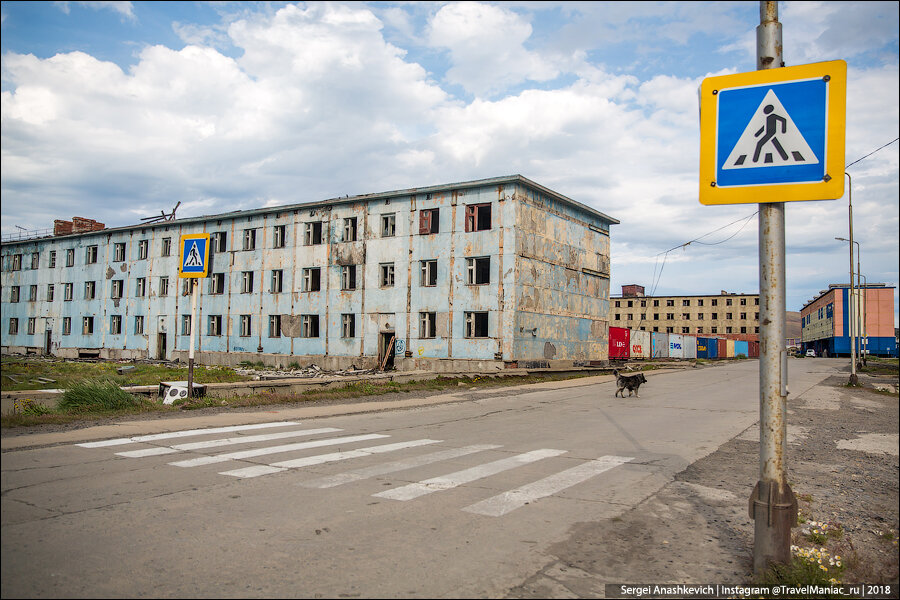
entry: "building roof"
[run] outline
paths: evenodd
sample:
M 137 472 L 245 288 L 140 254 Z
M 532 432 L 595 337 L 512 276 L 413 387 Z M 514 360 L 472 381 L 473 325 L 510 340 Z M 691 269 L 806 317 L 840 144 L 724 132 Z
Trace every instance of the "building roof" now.
M 497 185 L 517 183 L 531 188 L 572 207 L 612 224 L 620 224 L 618 220 L 541 185 L 521 175 L 517 174 L 492 178 L 391 191 L 335 198 L 319 201 L 274 206 L 256 209 L 232 211 L 226 213 L 212 214 L 169 221 L 160 221 L 152 223 L 131 225 L 105 229 L 100 231 L 83 232 L 62 236 L 45 236 L 57 238 L 88 235 L 105 234 L 121 231 L 168 226 L 175 224 L 182 225 L 205 221 L 249 217 L 276 212 L 299 210 L 313 210 L 325 206 L 358 203 L 362 201 L 383 200 L 399 197 Z M 32 242 L 43 237 L 2 242 L 4 246 Z

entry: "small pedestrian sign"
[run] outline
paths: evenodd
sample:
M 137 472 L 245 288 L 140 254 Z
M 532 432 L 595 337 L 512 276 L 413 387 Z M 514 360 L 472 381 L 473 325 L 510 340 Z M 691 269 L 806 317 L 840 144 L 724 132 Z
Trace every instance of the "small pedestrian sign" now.
M 199 278 L 206 277 L 208 273 L 209 253 L 209 234 L 187 234 L 181 236 L 180 243 L 180 257 L 179 278 Z
M 701 85 L 701 128 L 700 201 L 704 204 L 756 203 L 835 199 L 843 196 L 845 122 L 846 118 L 846 64 L 843 60 L 706 78 Z

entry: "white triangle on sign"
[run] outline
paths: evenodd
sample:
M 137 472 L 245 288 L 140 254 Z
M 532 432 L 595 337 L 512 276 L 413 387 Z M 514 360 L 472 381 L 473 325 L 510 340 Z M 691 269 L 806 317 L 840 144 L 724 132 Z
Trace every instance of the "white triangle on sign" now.
M 815 155 L 772 89 L 769 90 L 754 114 L 723 165 L 721 170 L 763 167 L 806 165 L 818 164 L 819 160 Z
M 197 243 L 195 241 L 192 245 L 187 257 L 185 259 L 183 267 L 203 267 L 203 261 L 201 256 L 197 247 Z

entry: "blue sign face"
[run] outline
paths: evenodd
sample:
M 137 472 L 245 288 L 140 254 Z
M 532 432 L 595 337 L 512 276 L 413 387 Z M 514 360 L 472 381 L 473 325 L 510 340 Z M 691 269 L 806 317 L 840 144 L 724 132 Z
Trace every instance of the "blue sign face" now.
M 203 238 L 188 238 L 181 241 L 183 244 L 181 255 L 182 267 L 181 272 L 185 274 L 203 274 L 207 271 L 205 261 L 207 254 L 205 249 L 209 239 Z
M 716 142 L 716 185 L 720 187 L 822 182 L 826 172 L 827 106 L 827 82 L 820 78 L 810 80 L 768 84 L 720 90 L 718 100 L 718 122 Z

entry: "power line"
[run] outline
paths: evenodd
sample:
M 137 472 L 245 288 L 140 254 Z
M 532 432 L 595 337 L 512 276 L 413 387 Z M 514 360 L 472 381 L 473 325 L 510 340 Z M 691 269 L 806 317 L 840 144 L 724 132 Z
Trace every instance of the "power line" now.
M 900 136 L 873 151 L 857 160 L 845 166 L 845 170 L 851 166 L 859 162 L 875 153 L 888 146 L 900 140 Z

